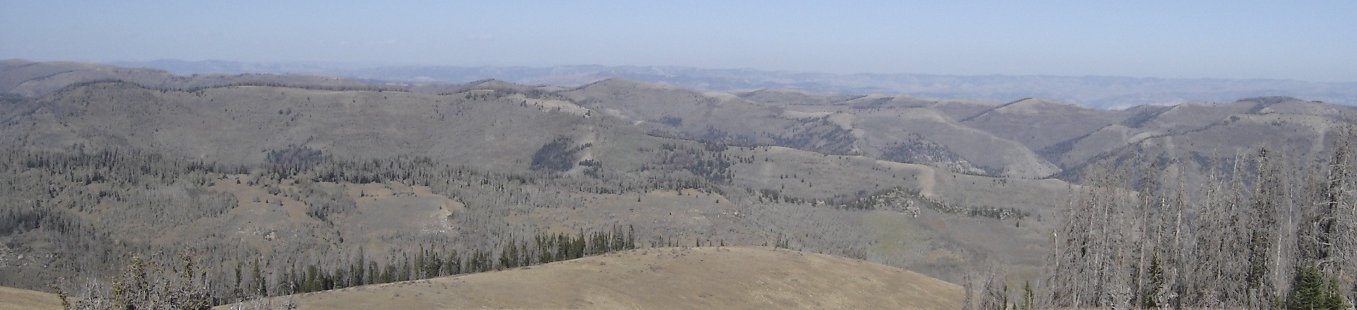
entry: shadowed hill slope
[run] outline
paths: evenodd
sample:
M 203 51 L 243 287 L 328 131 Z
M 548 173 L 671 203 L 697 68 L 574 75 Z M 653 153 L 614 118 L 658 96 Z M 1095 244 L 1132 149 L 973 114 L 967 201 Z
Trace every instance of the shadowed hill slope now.
M 747 247 L 651 248 L 503 271 L 328 291 L 291 297 L 302 309 L 366 309 L 389 308 L 414 309 L 526 308 L 535 309 L 767 309 L 771 308 L 896 309 L 955 309 L 961 306 L 962 290 L 959 286 L 905 270 L 859 260 L 784 250 Z M 279 297 L 270 301 L 280 303 L 290 297 Z

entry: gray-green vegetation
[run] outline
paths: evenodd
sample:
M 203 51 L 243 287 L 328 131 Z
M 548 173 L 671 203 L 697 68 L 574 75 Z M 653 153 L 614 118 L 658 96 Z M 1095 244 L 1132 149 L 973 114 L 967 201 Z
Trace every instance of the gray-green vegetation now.
M 910 269 L 967 287 L 975 307 L 1329 307 L 1352 303 L 1354 203 L 1353 108 L 1282 97 L 1259 97 L 1226 104 L 1190 104 L 1111 111 L 1087 109 L 1032 98 L 1004 104 L 880 95 L 853 96 L 767 91 L 733 94 L 704 92 L 621 80 L 607 80 L 573 88 L 481 81 L 463 85 L 379 85 L 327 78 L 259 75 L 186 77 L 139 69 L 91 69 L 85 64 L 6 62 L 0 68 L 0 199 L 0 285 L 42 290 L 54 285 L 81 307 L 176 304 L 192 308 L 297 293 L 520 267 L 639 247 L 761 245 L 864 259 Z

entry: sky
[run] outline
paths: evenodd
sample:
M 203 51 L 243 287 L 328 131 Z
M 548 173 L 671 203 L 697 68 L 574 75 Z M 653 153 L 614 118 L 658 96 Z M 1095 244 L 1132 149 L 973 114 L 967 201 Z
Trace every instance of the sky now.
M 840 73 L 903 73 L 979 75 L 1121 76 L 1171 78 L 1284 79 L 1323 82 L 1357 82 L 1357 1 L 646 1 L 103 1 L 30 1 L 0 0 L 0 58 L 101 62 L 168 59 L 373 66 L 402 65 L 493 66 L 610 65 L 673 66 Z

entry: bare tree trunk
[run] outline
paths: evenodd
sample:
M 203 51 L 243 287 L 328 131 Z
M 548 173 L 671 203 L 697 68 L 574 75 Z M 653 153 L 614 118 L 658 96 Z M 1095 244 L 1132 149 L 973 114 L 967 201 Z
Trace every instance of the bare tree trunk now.
M 1009 296 L 1005 278 L 1006 272 L 996 263 L 991 262 L 986 270 L 984 277 L 984 283 L 982 287 L 979 304 L 979 309 L 995 309 L 1002 310 L 1007 309 Z
M 964 297 L 962 307 L 963 310 L 970 310 L 974 309 L 973 300 L 973 292 L 974 294 L 973 281 L 971 276 L 971 272 L 966 272 L 963 276 L 963 281 L 962 285 L 964 293 Z

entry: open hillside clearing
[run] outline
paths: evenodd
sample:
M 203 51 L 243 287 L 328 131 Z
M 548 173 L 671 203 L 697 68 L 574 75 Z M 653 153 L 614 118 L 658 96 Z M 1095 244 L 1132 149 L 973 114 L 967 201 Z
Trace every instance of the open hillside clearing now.
M 412 309 L 515 308 L 631 309 L 766 309 L 770 308 L 903 309 L 955 309 L 961 306 L 962 290 L 960 286 L 901 269 L 860 260 L 764 247 L 703 247 L 699 248 L 648 248 L 510 270 L 352 288 L 299 295 L 278 297 L 253 303 L 284 304 L 290 300 L 302 309 L 366 309 L 389 308 Z

